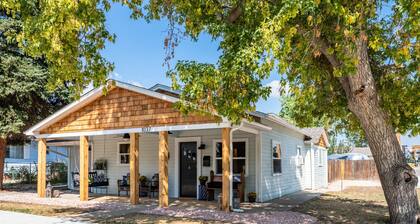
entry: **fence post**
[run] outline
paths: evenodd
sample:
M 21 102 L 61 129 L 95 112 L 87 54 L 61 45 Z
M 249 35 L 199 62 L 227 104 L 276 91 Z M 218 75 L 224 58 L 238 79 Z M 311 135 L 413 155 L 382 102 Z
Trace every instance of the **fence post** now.
M 345 169 L 344 164 L 344 160 L 340 160 L 340 164 L 341 176 L 341 190 L 342 192 L 344 185 L 343 187 L 344 182 L 343 184 L 344 178 L 344 167 Z

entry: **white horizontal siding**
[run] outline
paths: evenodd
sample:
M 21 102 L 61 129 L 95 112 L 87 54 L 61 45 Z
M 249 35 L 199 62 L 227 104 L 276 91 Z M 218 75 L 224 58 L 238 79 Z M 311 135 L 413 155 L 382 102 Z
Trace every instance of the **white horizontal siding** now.
M 314 187 L 315 189 L 324 188 L 328 187 L 328 167 L 327 154 L 327 150 L 324 148 L 316 146 L 313 146 L 314 150 L 314 177 Z M 319 162 L 319 158 L 320 154 L 323 158 L 321 165 Z
M 206 149 L 202 151 L 202 156 L 210 156 L 211 158 L 210 167 L 203 167 L 202 172 L 202 176 L 209 176 L 211 170 L 213 170 L 214 163 L 213 159 L 213 140 L 221 140 L 221 129 L 213 129 L 211 130 L 205 130 L 189 131 L 179 132 L 177 137 L 201 137 L 201 143 L 206 145 Z M 256 192 L 255 183 L 256 168 L 255 151 L 255 136 L 256 135 L 241 131 L 234 131 L 233 134 L 233 142 L 236 139 L 247 139 L 248 143 L 247 148 L 248 146 L 248 173 L 245 179 L 245 190 L 246 194 L 251 191 Z
M 96 136 L 91 139 L 93 145 L 92 149 L 93 153 L 92 161 L 103 159 L 107 160 L 107 176 L 110 182 L 108 189 L 108 194 L 117 194 L 117 180 L 120 179 L 129 172 L 129 165 L 123 165 L 119 164 L 118 149 L 118 142 L 124 142 L 124 140 L 116 135 L 110 136 Z M 169 182 L 169 196 L 172 197 L 178 195 L 179 187 L 175 185 L 175 170 L 180 168 L 175 166 L 175 148 L 175 138 L 194 137 L 201 137 L 201 143 L 206 145 L 206 149 L 202 151 L 203 155 L 207 155 L 211 156 L 211 162 L 210 167 L 203 167 L 202 175 L 209 176 L 213 166 L 213 140 L 217 139 L 221 139 L 221 131 L 218 129 L 213 129 L 209 130 L 202 130 L 175 132 L 169 136 L 169 153 L 170 157 L 168 162 Z M 150 178 L 156 173 L 158 173 L 158 134 L 140 134 L 139 143 L 139 173 Z M 248 173 L 245 186 L 246 192 L 255 191 L 255 135 L 240 131 L 235 131 L 233 135 L 233 139 L 244 138 L 248 139 Z M 75 147 L 70 155 L 71 159 L 71 166 L 70 168 L 72 172 L 78 171 L 79 155 L 78 147 Z
M 303 134 L 291 130 L 271 122 L 265 121 L 266 125 L 273 127 L 272 131 L 261 133 L 261 175 L 260 200 L 265 201 L 280 197 L 303 189 L 303 167 L 297 166 L 296 161 L 296 154 L 297 146 L 304 147 Z M 273 174 L 272 159 L 272 140 L 280 142 L 282 151 L 282 174 Z
M 311 149 L 310 145 L 303 148 L 304 153 L 303 154 L 304 159 L 303 172 L 303 183 L 304 189 L 311 189 L 312 187 L 312 175 L 311 177 L 313 159 L 311 157 Z
M 120 138 L 116 135 L 111 136 L 97 136 L 93 137 L 93 160 L 103 159 L 107 160 L 107 164 L 108 168 L 107 173 L 110 183 L 108 190 L 109 194 L 117 194 L 117 180 L 121 180 L 123 176 L 127 175 L 129 172 L 129 164 L 119 164 L 118 143 L 121 142 L 125 142 L 124 139 Z M 139 171 L 141 176 L 144 175 L 150 179 L 154 174 L 158 173 L 158 144 L 159 139 L 158 134 L 144 134 L 139 136 Z M 174 159 L 173 154 L 174 147 L 173 146 L 173 137 L 169 135 L 169 151 L 170 157 L 168 162 L 169 186 L 172 186 L 174 181 L 173 174 Z M 168 195 L 172 196 L 174 192 L 171 191 L 172 187 L 169 187 L 170 191 Z

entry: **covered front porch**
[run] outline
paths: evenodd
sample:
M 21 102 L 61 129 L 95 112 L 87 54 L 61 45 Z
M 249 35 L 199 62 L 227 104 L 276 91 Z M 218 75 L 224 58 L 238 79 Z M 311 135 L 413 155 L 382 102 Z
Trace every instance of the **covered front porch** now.
M 241 125 L 234 126 L 229 122 L 219 116 L 194 114 L 186 116 L 175 110 L 173 104 L 179 99 L 139 87 L 117 82 L 110 82 L 107 87 L 98 88 L 83 96 L 80 100 L 69 105 L 27 131 L 26 134 L 35 136 L 38 141 L 38 180 L 37 193 L 39 197 L 46 197 L 46 155 L 49 140 L 65 140 L 75 142 L 69 155 L 70 165 L 69 170 L 79 174 L 78 186 L 73 186 L 79 189 L 79 201 L 89 201 L 89 183 L 95 180 L 89 179 L 89 171 L 93 171 L 96 160 L 107 160 L 108 193 L 115 194 L 118 190 L 119 182 L 126 178 L 130 203 L 134 205 L 139 203 L 140 197 L 140 176 L 149 178 L 156 177 L 158 207 L 169 207 L 169 198 L 198 197 L 199 185 L 198 176 L 210 176 L 210 170 L 214 171 L 221 184 L 221 209 L 229 212 L 232 202 L 234 174 L 245 171 L 247 191 L 257 191 L 255 182 L 257 173 L 256 168 L 259 130 L 270 130 L 265 126 L 257 123 L 244 121 Z M 103 95 L 103 88 L 107 88 L 107 95 Z

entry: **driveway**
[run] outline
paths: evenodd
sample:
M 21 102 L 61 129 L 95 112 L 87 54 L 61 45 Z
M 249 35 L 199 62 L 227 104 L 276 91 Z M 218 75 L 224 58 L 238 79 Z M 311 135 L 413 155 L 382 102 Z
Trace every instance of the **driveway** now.
M 22 213 L 4 211 L 0 211 L 0 223 L 5 224 L 82 224 L 87 222 L 82 222 L 72 221 L 60 218 L 50 217 L 41 216 Z

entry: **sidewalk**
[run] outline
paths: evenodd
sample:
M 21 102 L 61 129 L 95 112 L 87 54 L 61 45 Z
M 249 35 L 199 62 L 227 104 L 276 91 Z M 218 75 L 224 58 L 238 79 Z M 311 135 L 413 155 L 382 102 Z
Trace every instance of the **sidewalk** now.
M 49 217 L 34 215 L 22 213 L 3 211 L 0 211 L 0 223 L 5 224 L 83 224 L 88 222 L 70 221 L 66 219 L 53 217 Z

